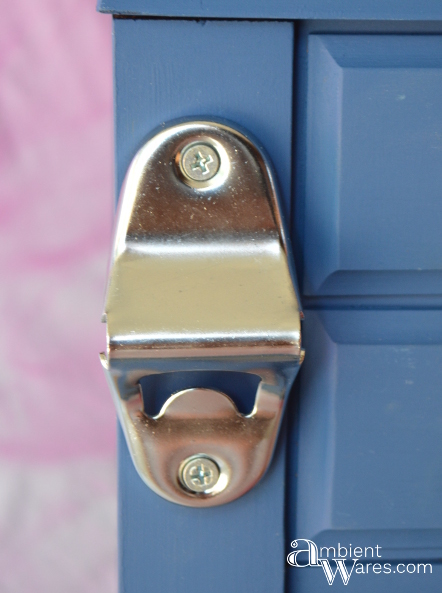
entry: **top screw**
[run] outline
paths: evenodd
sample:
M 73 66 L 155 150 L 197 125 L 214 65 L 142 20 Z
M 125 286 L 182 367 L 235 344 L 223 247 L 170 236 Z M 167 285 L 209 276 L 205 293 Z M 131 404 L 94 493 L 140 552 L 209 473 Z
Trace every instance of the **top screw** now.
M 203 182 L 210 180 L 217 174 L 220 166 L 220 157 L 214 147 L 207 144 L 199 143 L 193 143 L 184 148 L 181 155 L 180 163 L 180 167 L 185 176 L 192 181 Z

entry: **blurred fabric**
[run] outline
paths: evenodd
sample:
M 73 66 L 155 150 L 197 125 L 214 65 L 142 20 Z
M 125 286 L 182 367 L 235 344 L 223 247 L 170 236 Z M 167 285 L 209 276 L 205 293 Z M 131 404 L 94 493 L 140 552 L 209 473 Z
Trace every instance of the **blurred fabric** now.
M 80 593 L 116 592 L 116 520 L 115 415 L 98 358 L 99 351 L 105 349 L 104 327 L 100 323 L 112 214 L 112 114 L 111 17 L 96 14 L 94 0 L 18 0 L 3 3 L 0 25 L 0 466 L 0 593 Z

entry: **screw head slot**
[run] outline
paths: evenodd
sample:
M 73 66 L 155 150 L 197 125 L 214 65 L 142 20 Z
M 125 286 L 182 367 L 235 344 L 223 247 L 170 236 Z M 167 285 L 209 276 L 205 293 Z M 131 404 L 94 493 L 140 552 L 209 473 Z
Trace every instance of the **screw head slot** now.
M 208 493 L 214 488 L 218 481 L 220 476 L 220 470 L 217 464 L 211 458 L 200 455 L 198 456 L 193 456 L 184 461 L 182 467 L 180 474 L 180 479 L 183 486 L 188 490 L 194 493 Z
M 179 162 L 179 166 L 182 173 L 187 180 L 198 183 L 205 183 L 216 176 L 220 168 L 220 156 L 214 146 L 204 143 L 197 142 L 187 145 L 181 152 Z

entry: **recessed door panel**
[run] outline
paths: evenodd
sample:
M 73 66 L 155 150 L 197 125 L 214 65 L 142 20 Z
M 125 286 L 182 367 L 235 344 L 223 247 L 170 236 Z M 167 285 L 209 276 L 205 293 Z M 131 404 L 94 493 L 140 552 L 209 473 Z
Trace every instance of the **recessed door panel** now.
M 313 35 L 308 40 L 307 155 L 305 200 L 304 295 L 342 295 L 441 294 L 442 287 L 442 37 L 433 35 Z
M 442 510 L 438 502 L 442 495 L 442 461 L 439 451 L 442 441 L 442 313 L 438 311 L 325 311 L 306 311 L 305 332 L 306 359 L 301 381 L 298 488 L 297 531 L 311 538 L 326 530 L 442 529 Z M 422 335 L 411 338 L 404 329 L 419 324 L 423 327 Z
M 347 590 L 334 560 L 340 557 L 338 546 L 346 548 L 348 557 L 355 558 L 354 547 L 367 549 L 347 586 L 355 591 L 432 591 L 440 588 L 442 575 L 439 569 L 442 552 L 442 515 L 439 502 L 442 495 L 442 298 L 442 35 L 400 35 L 394 25 L 382 35 L 372 26 L 358 33 L 356 25 L 346 27 L 350 34 L 336 32 L 342 25 L 309 24 L 301 29 L 298 78 L 297 177 L 296 211 L 302 296 L 305 312 L 303 339 L 306 357 L 298 388 L 298 408 L 292 414 L 288 501 L 289 540 L 311 539 L 334 573 L 334 589 Z M 287 575 L 290 591 L 300 593 L 330 589 L 320 561 L 315 568 L 289 568 Z

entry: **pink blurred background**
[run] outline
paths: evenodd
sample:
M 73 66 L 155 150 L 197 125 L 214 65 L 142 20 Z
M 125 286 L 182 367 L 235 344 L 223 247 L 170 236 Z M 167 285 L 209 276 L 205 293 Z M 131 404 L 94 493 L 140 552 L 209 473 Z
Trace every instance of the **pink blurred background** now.
M 104 348 L 104 328 L 100 321 L 112 215 L 112 112 L 111 17 L 96 14 L 94 0 L 16 0 L 3 4 L 0 25 L 0 334 L 0 592 L 5 593 L 80 593 L 116 592 L 116 512 L 115 415 L 97 354 Z

